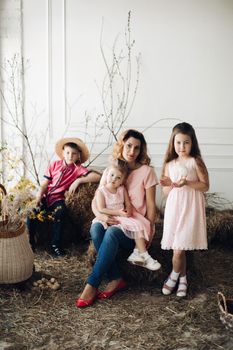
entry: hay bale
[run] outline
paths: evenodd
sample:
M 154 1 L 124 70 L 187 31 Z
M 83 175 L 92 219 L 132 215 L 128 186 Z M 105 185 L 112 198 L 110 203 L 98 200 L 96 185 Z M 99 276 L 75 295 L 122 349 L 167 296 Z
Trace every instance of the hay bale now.
M 86 183 L 80 185 L 76 193 L 74 194 L 70 194 L 67 192 L 66 196 L 65 201 L 67 208 L 67 215 L 64 219 L 63 234 L 62 238 L 64 247 L 68 247 L 72 243 L 78 243 L 82 240 L 89 239 L 89 232 L 92 220 L 94 217 L 91 207 L 91 203 L 99 183 Z M 37 232 L 35 238 L 36 242 L 36 246 L 49 247 L 52 237 L 52 221 L 46 221 L 38 223 Z
M 158 271 L 151 271 L 142 267 L 130 264 L 127 259 L 131 252 L 126 250 L 120 249 L 117 256 L 117 261 L 123 277 L 126 281 L 133 282 L 137 281 L 138 284 L 148 284 L 152 283 L 157 282 L 161 284 L 164 278 L 164 276 L 168 274 L 171 268 L 171 261 L 172 251 L 165 252 L 161 250 L 160 244 L 162 232 L 162 221 L 158 220 L 156 227 L 156 235 L 153 241 L 149 250 L 149 253 L 162 264 L 162 268 Z M 87 262 L 92 266 L 94 265 L 96 258 L 96 251 L 92 241 L 91 241 L 88 248 L 87 253 Z
M 142 267 L 130 264 L 127 259 L 131 252 L 126 250 L 120 249 L 118 253 L 117 258 L 118 265 L 123 277 L 126 281 L 133 282 L 137 282 L 137 284 L 149 284 L 155 282 L 161 284 L 165 277 L 169 273 L 171 269 L 172 251 L 162 251 L 160 244 L 163 228 L 163 215 L 157 207 L 157 221 L 155 225 L 155 231 L 156 233 L 149 250 L 150 255 L 161 263 L 162 267 L 159 271 L 151 271 Z M 87 260 L 90 265 L 93 266 L 95 262 L 96 258 L 96 250 L 91 240 L 87 252 Z
M 77 192 L 75 194 L 71 194 L 67 193 L 65 200 L 66 205 L 68 210 L 68 214 L 71 219 L 73 223 L 76 227 L 79 235 L 84 239 L 89 239 L 90 233 L 90 228 L 94 215 L 91 208 L 91 203 L 99 183 L 86 183 L 80 185 Z
M 126 281 L 132 282 L 144 285 L 154 283 L 162 285 L 165 280 L 172 269 L 172 260 L 173 250 L 162 250 L 160 244 L 162 236 L 163 228 L 163 217 L 161 212 L 159 212 L 159 216 L 157 222 L 155 226 L 155 230 L 156 234 L 149 249 L 150 255 L 161 263 L 162 267 L 159 271 L 151 271 L 139 266 L 133 265 L 127 262 L 127 258 L 131 252 L 122 249 L 118 252 L 117 259 L 118 264 L 121 271 L 122 275 Z M 202 278 L 202 273 L 200 268 L 199 259 L 199 255 L 203 255 L 203 251 L 197 252 L 199 251 L 187 251 L 187 266 L 188 274 L 193 280 L 193 276 L 196 276 L 201 284 Z M 96 251 L 91 240 L 87 252 L 87 263 L 93 266 L 96 260 Z
M 155 237 L 149 250 L 149 252 L 153 258 L 157 259 L 161 263 L 162 267 L 159 271 L 151 271 L 142 267 L 131 264 L 127 262 L 127 258 L 131 252 L 122 249 L 118 252 L 117 259 L 118 265 L 124 279 L 128 282 L 144 285 L 155 283 L 161 286 L 171 271 L 172 269 L 172 258 L 173 250 L 162 250 L 160 246 L 160 237 Z M 203 254 L 205 254 L 205 251 L 188 251 L 186 256 L 187 258 L 187 272 L 189 280 L 198 279 L 199 283 L 203 283 L 203 276 L 202 270 L 203 266 L 199 264 L 202 259 L 203 261 Z M 92 242 L 90 242 L 87 252 L 87 263 L 91 266 L 93 266 L 96 260 L 96 251 Z
M 221 243 L 229 246 L 233 246 L 233 210 L 228 209 L 224 210 L 218 210 L 211 208 L 207 208 L 207 226 L 208 242 Z

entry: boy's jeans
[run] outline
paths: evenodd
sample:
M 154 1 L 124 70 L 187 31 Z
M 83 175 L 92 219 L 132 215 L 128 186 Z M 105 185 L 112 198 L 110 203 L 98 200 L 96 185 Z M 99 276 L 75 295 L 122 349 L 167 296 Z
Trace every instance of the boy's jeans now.
M 54 245 L 60 248 L 61 244 L 62 233 L 64 218 L 67 210 L 65 204 L 64 200 L 60 200 L 50 205 L 52 206 L 48 207 L 43 203 L 40 209 L 40 210 L 44 210 L 48 213 L 53 213 L 54 217 L 54 221 L 52 221 L 52 238 L 51 245 Z M 32 219 L 29 217 L 27 217 L 27 225 L 29 233 L 29 239 L 33 250 L 35 250 L 35 235 L 37 230 L 37 226 L 40 220 L 36 219 Z
M 94 223 L 91 227 L 90 233 L 95 247 L 97 252 L 97 257 L 91 275 L 90 274 L 86 282 L 96 288 L 100 285 L 102 278 L 105 273 L 109 281 L 121 278 L 121 275 L 115 260 L 119 247 L 121 247 L 127 250 L 133 250 L 135 244 L 134 240 L 128 238 L 119 227 L 113 226 L 108 227 L 106 231 L 101 223 Z

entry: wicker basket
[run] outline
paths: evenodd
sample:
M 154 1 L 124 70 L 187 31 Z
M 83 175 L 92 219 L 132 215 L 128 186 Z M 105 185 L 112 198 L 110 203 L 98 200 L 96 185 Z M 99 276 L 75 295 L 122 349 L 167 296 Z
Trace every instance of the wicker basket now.
M 25 225 L 23 222 L 18 229 L 13 232 L 3 230 L 4 225 L 7 217 L 0 222 L 0 284 L 7 284 L 23 282 L 24 281 L 31 277 L 33 270 L 34 255 L 31 248 L 28 237 Z M 0 189 L 3 194 L 2 186 L 4 188 L 1 184 Z
M 225 326 L 228 330 L 233 331 L 233 299 L 226 299 L 222 292 L 218 292 L 217 296 L 218 300 L 218 304 L 220 311 L 220 319 Z

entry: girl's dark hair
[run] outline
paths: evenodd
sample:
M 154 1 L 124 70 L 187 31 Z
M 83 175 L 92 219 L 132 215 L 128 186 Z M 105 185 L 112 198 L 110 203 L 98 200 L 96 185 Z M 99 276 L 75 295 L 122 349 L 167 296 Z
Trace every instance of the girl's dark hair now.
M 119 159 L 124 161 L 123 154 L 123 150 L 125 142 L 131 137 L 132 137 L 140 141 L 140 152 L 137 158 L 137 162 L 141 163 L 139 164 L 144 164 L 149 165 L 151 160 L 150 159 L 147 153 L 147 144 L 143 134 L 142 133 L 138 131 L 133 129 L 129 129 L 122 133 L 114 146 L 112 155 L 113 159 Z
M 174 141 L 176 135 L 180 133 L 183 134 L 187 135 L 191 138 L 192 144 L 191 148 L 190 155 L 191 156 L 195 158 L 199 156 L 201 157 L 201 153 L 199 147 L 194 128 L 189 124 L 185 122 L 177 124 L 173 127 L 171 136 L 169 142 L 168 148 L 165 157 L 165 161 L 166 163 L 178 157 L 177 153 L 175 152 Z
M 164 173 L 166 163 L 167 163 L 179 157 L 178 156 L 176 152 L 175 153 L 174 141 L 176 135 L 182 133 L 180 134 L 188 135 L 191 139 L 192 143 L 191 147 L 190 156 L 195 158 L 199 167 L 201 168 L 203 172 L 208 174 L 206 167 L 202 158 L 195 131 L 192 125 L 188 123 L 184 122 L 180 123 L 179 123 L 173 127 L 167 150 L 165 156 L 164 162 L 162 170 L 162 176 Z

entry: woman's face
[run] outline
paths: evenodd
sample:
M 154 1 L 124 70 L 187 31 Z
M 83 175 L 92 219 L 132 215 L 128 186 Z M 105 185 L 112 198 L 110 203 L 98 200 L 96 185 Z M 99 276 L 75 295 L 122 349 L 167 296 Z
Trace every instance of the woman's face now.
M 131 162 L 131 164 L 135 163 L 140 153 L 141 147 L 141 141 L 133 137 L 130 137 L 125 141 L 122 154 L 125 161 L 130 164 Z

